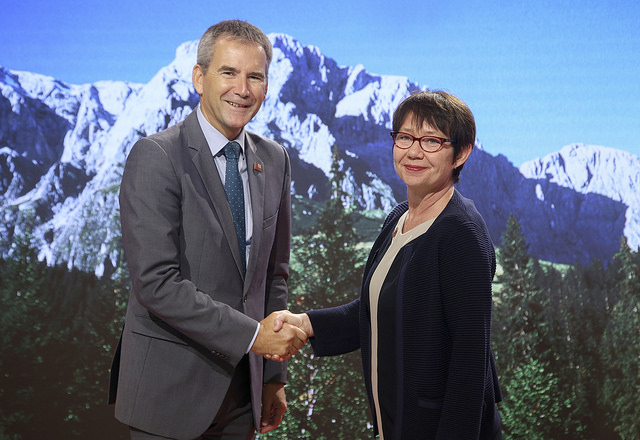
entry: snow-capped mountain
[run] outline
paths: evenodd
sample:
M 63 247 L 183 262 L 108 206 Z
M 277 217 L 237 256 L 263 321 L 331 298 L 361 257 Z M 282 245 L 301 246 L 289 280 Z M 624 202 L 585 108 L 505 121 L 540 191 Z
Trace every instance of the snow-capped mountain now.
M 4 220 L 0 226 L 1 254 L 6 254 L 14 234 L 23 232 L 31 224 L 43 258 L 51 262 L 107 273 L 120 257 L 117 194 L 123 163 L 135 140 L 181 121 L 199 102 L 191 83 L 191 71 L 196 58 L 197 42 L 188 42 L 178 47 L 174 61 L 159 71 L 147 84 L 106 81 L 74 86 L 43 75 L 0 68 L 0 211 Z M 292 162 L 293 193 L 322 201 L 327 197 L 332 145 L 338 145 L 348 178 L 344 185 L 359 209 L 389 209 L 405 196 L 404 186 L 393 172 L 389 132 L 393 110 L 411 91 L 421 88 L 406 77 L 372 75 L 362 66 L 340 66 L 314 46 L 303 46 L 289 35 L 271 34 L 275 52 L 269 73 L 269 90 L 263 107 L 248 128 L 281 143 L 288 149 Z M 623 232 L 635 247 L 640 241 L 640 226 L 637 219 L 638 200 L 631 190 L 640 177 L 640 166 L 628 168 L 628 181 L 619 182 L 621 162 L 592 166 L 566 154 L 565 169 L 588 169 L 593 182 L 610 182 L 606 192 L 599 186 L 567 186 L 563 174 L 546 167 L 543 176 L 515 168 L 504 156 L 489 156 L 479 144 L 465 168 L 459 187 L 465 195 L 475 200 L 497 244 L 509 213 L 518 215 L 534 255 L 557 262 L 584 262 L 594 257 L 608 260 L 617 248 Z M 575 184 L 580 174 L 577 170 L 568 181 Z
M 559 151 L 521 165 L 520 170 L 524 176 L 533 179 L 541 179 L 584 194 L 597 194 L 622 203 L 627 206 L 625 218 L 624 234 L 627 238 L 629 245 L 636 250 L 640 245 L 640 158 L 628 152 L 605 147 L 577 143 L 566 146 Z M 544 193 L 540 190 L 538 197 L 544 198 Z

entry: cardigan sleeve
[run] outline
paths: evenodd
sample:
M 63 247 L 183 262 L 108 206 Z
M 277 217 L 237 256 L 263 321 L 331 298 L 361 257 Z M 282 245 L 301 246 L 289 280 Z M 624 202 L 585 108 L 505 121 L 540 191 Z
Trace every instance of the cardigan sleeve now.
M 360 311 L 360 299 L 356 299 L 350 303 L 343 305 L 326 309 L 314 310 L 307 312 L 313 328 L 314 336 L 310 340 L 314 353 L 318 356 L 326 356 L 343 354 L 360 349 L 359 323 Z
M 446 433 L 443 438 L 477 438 L 480 429 L 483 407 L 487 369 L 489 365 L 492 298 L 492 282 L 495 257 L 492 244 L 480 224 L 473 222 L 465 222 L 458 225 L 455 233 L 450 235 L 445 245 L 439 250 L 441 265 L 440 281 L 445 318 L 450 337 L 451 352 L 439 434 Z M 465 415 L 463 419 L 459 418 L 461 414 Z
M 308 311 L 315 335 L 310 341 L 315 354 L 319 356 L 336 355 L 347 353 L 361 348 L 360 339 L 360 316 L 361 299 L 356 299 L 350 303 L 332 308 Z M 373 246 L 365 268 L 365 275 L 369 270 L 376 251 L 381 245 L 388 233 L 387 231 L 408 208 L 408 202 L 405 201 L 396 206 L 388 215 L 383 224 L 381 232 Z

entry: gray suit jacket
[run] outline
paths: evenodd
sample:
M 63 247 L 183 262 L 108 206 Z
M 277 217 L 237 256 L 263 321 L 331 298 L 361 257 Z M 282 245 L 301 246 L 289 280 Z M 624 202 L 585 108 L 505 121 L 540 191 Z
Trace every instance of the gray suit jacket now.
M 231 211 L 211 153 L 194 111 L 183 122 L 137 142 L 128 156 L 120 190 L 120 203 L 123 246 L 129 268 L 132 284 L 122 337 L 113 363 L 109 401 L 116 403 L 115 416 L 121 422 L 152 433 L 178 439 L 193 439 L 208 428 L 224 397 L 236 366 L 243 356 L 255 333 L 257 323 L 272 311 L 287 308 L 291 215 L 289 157 L 282 146 L 247 131 L 245 141 L 253 215 L 253 237 L 245 279 L 240 266 L 241 262 Z M 253 410 L 257 427 L 259 422 L 263 382 L 286 381 L 286 365 L 269 361 L 250 353 Z

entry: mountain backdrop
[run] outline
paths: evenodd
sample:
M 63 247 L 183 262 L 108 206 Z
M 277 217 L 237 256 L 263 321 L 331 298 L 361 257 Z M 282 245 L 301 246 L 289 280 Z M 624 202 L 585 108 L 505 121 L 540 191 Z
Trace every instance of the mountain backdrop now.
M 14 237 L 32 228 L 41 257 L 51 264 L 60 263 L 102 274 L 118 266 L 120 255 L 117 193 L 122 170 L 128 152 L 136 140 L 181 121 L 199 102 L 190 80 L 198 42 L 187 42 L 178 47 L 174 61 L 159 71 L 147 84 L 107 81 L 74 86 L 36 73 L 13 71 L 0 66 L 0 240 L 0 255 L 7 255 Z M 407 95 L 422 87 L 403 76 L 384 76 L 368 73 L 363 66 L 340 66 L 314 46 L 303 46 L 289 35 L 271 34 L 274 55 L 269 74 L 269 92 L 262 108 L 248 128 L 279 142 L 288 149 L 292 162 L 292 192 L 299 197 L 320 201 L 327 199 L 332 147 L 337 144 L 347 174 L 346 189 L 358 211 L 388 210 L 406 197 L 403 183 L 396 176 L 392 165 L 390 129 L 393 110 Z M 515 167 L 506 157 L 489 155 L 479 142 L 463 170 L 458 188 L 477 204 L 498 246 L 509 214 L 517 216 L 534 257 L 560 263 L 586 263 L 595 258 L 607 262 L 618 248 L 623 235 L 634 250 L 640 245 L 640 159 L 631 153 L 601 146 L 577 144 L 566 146 L 556 153 Z

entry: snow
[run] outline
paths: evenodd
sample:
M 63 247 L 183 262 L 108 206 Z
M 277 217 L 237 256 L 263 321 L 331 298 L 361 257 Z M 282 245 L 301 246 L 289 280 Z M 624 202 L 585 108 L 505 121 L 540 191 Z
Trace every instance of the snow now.
M 12 176 L 2 176 L 7 183 L 0 204 L 7 225 L 15 219 L 15 207 L 22 210 L 50 204 L 49 217 L 41 218 L 36 233 L 40 234 L 41 256 L 51 263 L 63 261 L 83 268 L 93 265 L 93 270 L 101 273 L 105 259 L 114 260 L 114 251 L 107 244 L 120 234 L 111 218 L 117 210 L 117 187 L 122 166 L 133 143 L 142 135 L 154 133 L 185 118 L 197 101 L 191 82 L 191 70 L 196 61 L 197 42 L 191 41 L 178 46 L 174 60 L 160 70 L 146 85 L 106 80 L 82 85 L 68 84 L 44 75 L 0 68 L 0 94 L 10 103 L 15 122 L 4 123 L 0 131 L 0 164 Z M 376 173 L 363 150 L 343 141 L 353 135 L 351 125 L 343 129 L 337 122 L 342 118 L 356 118 L 364 130 L 383 127 L 389 131 L 394 108 L 417 87 L 405 77 L 369 74 L 363 66 L 339 67 L 316 47 L 302 45 L 292 37 L 282 34 L 270 34 L 274 49 L 269 74 L 269 89 L 263 107 L 247 128 L 278 141 L 297 154 L 300 159 L 329 177 L 333 144 L 349 149 L 340 152 L 353 169 L 347 169 L 345 187 L 360 209 L 388 211 L 397 203 L 390 185 Z M 548 181 L 584 194 L 599 194 L 628 205 L 624 232 L 631 246 L 637 248 L 640 242 L 640 159 L 630 153 L 601 146 L 573 144 L 543 158 L 522 164 L 520 171 L 525 177 Z M 35 177 L 37 183 L 30 188 L 22 187 L 29 169 L 19 168 L 15 159 L 28 156 L 35 147 L 15 135 L 23 126 L 36 127 L 40 134 L 34 136 L 37 148 L 53 148 L 48 143 L 50 127 L 61 127 L 60 121 L 69 126 L 59 146 L 61 152 L 55 163 Z M 310 104 L 299 95 L 283 102 L 283 91 L 294 79 L 301 82 L 288 90 L 311 90 L 319 96 L 330 97 Z M 317 198 L 320 181 L 298 191 L 310 198 Z M 543 191 L 544 185 L 537 185 L 530 198 L 543 201 L 551 196 Z M 61 169 L 75 171 L 81 180 L 62 182 Z M 97 212 L 106 218 L 93 219 L 92 225 L 83 217 L 85 212 Z M 96 242 L 89 246 L 77 238 L 83 235 Z M 386 148 L 388 135 L 379 141 Z M 54 236 L 53 240 L 44 240 L 45 233 Z M 42 114 L 41 109 L 51 109 L 50 114 Z M 75 192 L 65 193 L 71 186 Z

